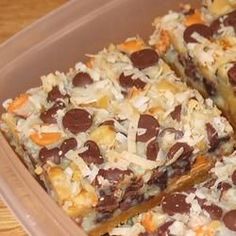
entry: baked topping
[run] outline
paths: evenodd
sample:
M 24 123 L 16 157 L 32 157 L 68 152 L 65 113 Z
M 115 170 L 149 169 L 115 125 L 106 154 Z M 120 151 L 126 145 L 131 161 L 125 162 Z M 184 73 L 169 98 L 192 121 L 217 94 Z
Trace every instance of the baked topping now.
M 156 168 L 153 172 L 148 182 L 146 182 L 150 185 L 155 185 L 159 187 L 160 187 L 161 190 L 164 190 L 166 188 L 168 179 L 168 175 L 167 171 L 161 170 L 158 169 L 160 168 Z
M 146 142 L 155 137 L 157 137 L 157 136 L 159 132 L 159 126 L 160 126 L 156 118 L 150 115 L 146 114 L 142 114 L 139 119 L 138 126 L 138 130 L 140 129 L 141 131 L 137 133 L 136 140 L 142 142 Z
M 93 83 L 93 80 L 89 74 L 84 72 L 81 72 L 77 73 L 73 79 L 73 81 L 72 82 L 75 87 L 84 87 L 88 85 Z
M 71 109 L 65 114 L 62 121 L 64 128 L 69 130 L 71 133 L 76 134 L 78 133 L 87 131 L 91 126 L 92 124 L 92 117 L 90 113 L 83 109 Z
M 136 66 L 139 69 L 144 69 L 148 67 L 152 66 L 158 62 L 159 58 L 159 57 L 156 51 L 150 48 L 146 48 L 139 51 L 137 51 L 131 54 L 130 58 L 135 68 Z
M 210 39 L 212 36 L 212 32 L 211 28 L 203 24 L 194 24 L 189 26 L 185 29 L 183 37 L 184 37 L 184 41 L 187 43 L 197 43 L 198 41 L 194 38 L 193 34 L 196 33 L 200 35 L 205 38 Z

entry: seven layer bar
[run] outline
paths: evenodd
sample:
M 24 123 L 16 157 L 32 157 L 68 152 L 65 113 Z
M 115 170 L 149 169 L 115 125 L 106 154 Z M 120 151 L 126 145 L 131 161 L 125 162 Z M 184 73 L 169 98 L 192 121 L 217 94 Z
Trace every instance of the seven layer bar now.
M 184 192 L 176 192 L 164 197 L 160 205 L 145 213 L 131 219 L 125 224 L 113 229 L 110 235 L 117 236 L 165 236 L 169 235 L 178 236 L 211 236 L 215 235 L 220 236 L 232 236 L 236 234 L 236 226 L 235 222 L 236 216 L 236 152 L 230 156 L 224 157 L 216 163 L 214 167 L 211 171 L 211 178 L 205 182 L 190 189 Z
M 236 5 L 235 1 L 221 0 L 204 1 L 201 9 L 192 9 L 188 6 L 183 7 L 183 11 L 177 12 L 171 12 L 163 17 L 159 17 L 155 20 L 154 25 L 156 29 L 150 39 L 150 44 L 155 46 L 157 50 L 164 58 L 190 85 L 198 90 L 206 97 L 211 97 L 217 106 L 222 110 L 232 123 L 235 128 L 236 126 L 236 73 L 236 20 Z
M 147 47 L 140 38 L 131 38 L 119 45 L 113 45 L 95 55 L 89 55 L 90 59 L 87 64 L 79 63 L 66 74 L 57 72 L 42 77 L 42 83 L 40 87 L 30 89 L 13 100 L 9 99 L 4 104 L 6 111 L 2 116 L 1 127 L 12 144 L 28 166 L 32 173 L 43 181 L 49 193 L 65 211 L 70 216 L 74 219 L 87 231 L 114 215 L 124 211 L 165 189 L 170 181 L 188 172 L 194 164 L 198 155 L 211 152 L 214 156 L 232 153 L 233 143 L 233 129 L 210 99 L 204 99 L 196 90 L 188 88 L 174 73 L 152 48 Z

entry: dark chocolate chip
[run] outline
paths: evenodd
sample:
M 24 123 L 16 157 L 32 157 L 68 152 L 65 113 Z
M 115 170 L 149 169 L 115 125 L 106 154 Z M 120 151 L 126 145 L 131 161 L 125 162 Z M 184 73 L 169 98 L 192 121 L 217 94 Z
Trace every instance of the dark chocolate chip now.
M 167 133 L 171 133 L 175 134 L 175 138 L 176 140 L 182 138 L 184 135 L 183 131 L 179 130 L 176 130 L 176 129 L 172 127 L 169 127 L 164 129 L 160 132 L 159 136 L 161 137 L 165 137 L 163 136 Z
M 232 188 L 231 184 L 230 184 L 226 182 L 221 182 L 217 185 L 217 189 L 221 191 L 222 192 L 226 191 L 231 188 Z
M 178 142 L 174 144 L 169 150 L 167 154 L 167 159 L 170 160 L 175 157 L 176 153 L 181 149 L 182 149 L 182 151 L 180 155 L 179 155 L 177 159 L 184 160 L 188 159 L 191 156 L 194 149 L 194 148 L 190 146 L 186 143 L 180 142 Z
M 46 149 L 48 148 L 44 147 L 39 151 L 39 159 L 44 163 L 49 160 L 56 164 L 60 164 L 60 157 L 59 152 L 60 154 L 60 149 L 56 147 L 51 149 Z
M 138 203 L 142 202 L 144 198 L 143 194 L 140 193 L 140 190 L 143 186 L 143 180 L 141 179 L 135 179 L 126 189 L 123 197 L 121 202 L 120 203 L 120 208 L 122 211 L 126 210 L 131 207 L 138 204 Z
M 171 119 L 178 121 L 179 123 L 181 119 L 181 115 L 182 105 L 180 104 L 181 105 L 177 105 L 174 109 L 170 114 L 170 116 L 173 118 Z
M 61 152 L 62 150 L 62 155 L 64 155 L 69 151 L 75 149 L 77 147 L 77 143 L 76 139 L 72 137 L 72 138 L 67 139 L 63 141 L 60 147 Z
M 159 170 L 157 167 L 153 172 L 150 178 L 147 183 L 149 185 L 154 185 L 158 186 L 161 190 L 164 190 L 167 186 L 168 175 L 167 171 Z
M 144 129 L 144 132 L 141 134 L 137 134 L 136 139 L 138 141 L 142 142 L 146 142 L 153 138 L 157 136 L 159 132 L 159 124 L 156 118 L 150 115 L 146 114 L 142 114 L 139 119 L 138 126 L 138 128 L 143 129 Z
M 159 150 L 159 146 L 157 142 L 157 141 L 154 140 L 152 141 L 147 145 L 146 154 L 148 160 L 150 160 L 155 161 L 157 157 Z
M 217 33 L 220 28 L 221 22 L 222 24 L 222 25 L 227 27 L 228 26 L 232 26 L 236 32 L 236 10 L 230 13 L 220 17 L 213 21 L 210 26 L 212 30 L 214 33 L 215 34 Z
M 124 73 L 122 73 L 119 77 L 119 82 L 120 86 L 127 89 L 128 88 L 129 88 L 133 87 L 134 83 L 134 79 L 133 81 L 132 77 L 134 75 L 130 74 L 132 75 L 124 75 Z
M 228 70 L 228 74 L 229 82 L 230 82 L 232 86 L 236 86 L 236 63 L 234 63 L 232 67 Z
M 81 72 L 77 73 L 73 79 L 73 81 L 72 82 L 75 87 L 85 87 L 85 86 L 93 83 L 93 80 L 89 74 L 85 72 Z
M 199 81 L 200 79 L 197 72 L 197 68 L 194 63 L 192 58 L 189 55 L 186 59 L 185 57 L 184 64 L 184 69 L 185 73 L 191 80 L 195 81 Z
M 210 147 L 209 151 L 214 151 L 218 146 L 220 142 L 217 131 L 216 130 L 210 123 L 206 123 L 206 127 L 207 135 Z
M 63 100 L 66 96 L 67 95 L 63 95 L 60 91 L 58 86 L 54 86 L 50 92 L 48 93 L 47 100 L 49 102 L 53 102 L 59 100 Z
M 210 216 L 212 220 L 220 220 L 222 216 L 223 212 L 222 208 L 214 204 L 206 205 L 208 204 L 203 204 L 202 208 L 207 211 Z
M 134 86 L 138 89 L 143 89 L 146 85 L 146 83 L 140 79 L 135 79 L 134 82 Z
M 159 56 L 156 51 L 150 48 L 146 48 L 139 51 L 137 51 L 131 54 L 130 58 L 134 66 L 138 68 L 139 69 L 144 69 L 148 67 L 152 66 L 158 62 L 159 58 Z
M 161 204 L 162 208 L 162 210 L 166 213 L 171 216 L 177 213 L 183 214 L 185 213 L 189 213 L 191 205 L 187 203 L 186 202 L 186 195 L 179 193 L 173 193 L 164 197 Z
M 81 109 L 70 109 L 64 116 L 62 122 L 65 129 L 68 129 L 71 133 L 76 134 L 82 132 L 84 132 L 90 128 L 92 124 L 92 117 L 90 113 L 85 110 Z
M 213 187 L 216 182 L 216 178 L 212 178 L 214 179 L 211 179 L 204 184 L 203 187 L 210 189 L 212 187 Z
M 231 210 L 226 213 L 223 217 L 223 221 L 226 227 L 231 230 L 234 231 L 236 231 L 236 209 L 232 210 Z
M 170 232 L 169 227 L 175 222 L 173 221 L 168 221 L 166 222 L 160 226 L 159 227 L 157 231 L 157 235 L 156 233 L 154 236 L 169 236 Z
M 99 170 L 97 175 L 95 179 L 95 183 L 98 187 L 99 185 L 98 177 L 101 176 L 105 179 L 109 181 L 111 183 L 115 184 L 119 182 L 123 179 L 125 175 L 131 175 L 133 172 L 130 170 L 123 170 L 116 168 L 111 168 L 107 169 L 101 169 Z
M 107 195 L 103 197 L 99 200 L 97 207 L 96 205 L 96 208 L 98 212 L 114 212 L 117 208 L 118 210 L 119 205 L 119 201 L 118 203 L 117 198 L 113 195 Z
M 217 92 L 215 83 L 212 81 L 208 79 L 204 78 L 203 79 L 203 83 L 207 92 L 209 96 L 215 96 Z
M 90 163 L 98 164 L 102 164 L 104 161 L 103 157 L 101 155 L 100 150 L 98 146 L 94 141 L 90 140 L 89 140 L 85 142 L 84 147 L 85 147 L 89 148 L 85 151 L 79 154 L 87 164 L 92 164 Z
M 235 169 L 231 177 L 233 184 L 236 185 L 236 171 Z
M 195 43 L 197 42 L 193 36 L 192 38 L 192 34 L 194 33 L 197 33 L 201 35 L 203 37 L 209 39 L 212 37 L 213 33 L 211 29 L 211 28 L 206 25 L 202 24 L 192 24 L 185 29 L 183 37 L 184 37 L 184 41 L 187 43 Z
M 52 107 L 45 111 L 40 114 L 40 118 L 44 123 L 49 124 L 53 124 L 57 123 L 56 117 L 57 111 L 63 109 L 65 106 L 66 105 L 62 102 L 59 102 L 55 103 Z
M 232 26 L 236 32 L 236 10 L 232 12 L 226 15 L 228 16 L 224 18 L 223 22 L 224 26 Z

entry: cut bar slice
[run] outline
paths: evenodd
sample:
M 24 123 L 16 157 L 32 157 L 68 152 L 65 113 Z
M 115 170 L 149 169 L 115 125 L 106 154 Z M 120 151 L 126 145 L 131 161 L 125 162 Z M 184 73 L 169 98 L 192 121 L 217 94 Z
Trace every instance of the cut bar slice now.
M 117 236 L 136 236 L 167 235 L 180 236 L 197 235 L 195 236 L 205 235 L 232 236 L 236 234 L 236 226 L 235 222 L 236 214 L 236 207 L 235 203 L 236 199 L 236 152 L 230 156 L 223 157 L 221 161 L 217 161 L 214 167 L 211 171 L 210 176 L 208 180 L 189 189 L 184 191 L 174 192 L 165 196 L 159 205 L 152 209 L 129 220 L 127 223 L 113 229 L 110 233 L 110 235 Z
M 185 9 L 179 12 L 172 12 L 162 17 L 157 18 L 154 23 L 156 29 L 150 40 L 150 44 L 155 46 L 157 50 L 174 69 L 184 78 L 187 83 L 201 92 L 206 97 L 211 97 L 215 103 L 224 113 L 232 123 L 233 126 L 236 127 L 236 90 L 235 92 L 236 84 L 236 66 L 235 62 L 236 54 L 236 13 L 234 1 L 206 1 L 205 5 L 200 9 Z
M 37 88 L 30 89 L 16 98 L 7 100 L 4 104 L 6 111 L 2 116 L 2 129 L 19 154 L 24 156 L 24 160 L 33 174 L 38 176 L 44 183 L 49 193 L 70 217 L 76 221 L 85 231 L 89 232 L 97 226 L 102 227 L 111 219 L 119 221 L 119 214 L 123 215 L 123 219 L 128 216 L 127 210 L 155 196 L 166 189 L 170 190 L 182 186 L 194 177 L 198 178 L 205 174 L 216 156 L 231 153 L 234 145 L 232 127 L 213 104 L 212 100 L 203 98 L 198 91 L 188 88 L 174 73 L 155 51 L 149 47 L 139 38 L 131 38 L 119 45 L 113 45 L 95 55 L 89 55 L 89 61 L 85 64 L 79 63 L 66 74 L 58 72 L 42 77 L 42 85 Z M 204 160 L 204 165 L 196 158 L 202 154 L 210 157 Z M 199 171 L 194 172 L 193 167 Z

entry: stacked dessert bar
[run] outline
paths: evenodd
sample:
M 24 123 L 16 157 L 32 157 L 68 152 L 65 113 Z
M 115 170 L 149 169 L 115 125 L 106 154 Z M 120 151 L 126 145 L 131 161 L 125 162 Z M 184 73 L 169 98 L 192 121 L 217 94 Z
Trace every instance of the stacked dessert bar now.
M 229 3 L 223 12 L 216 11 L 215 3 L 208 1 L 198 10 L 185 5 L 181 12 L 172 12 L 155 20 L 156 29 L 150 40 L 150 47 L 139 37 L 129 38 L 119 45 L 111 45 L 97 54 L 91 55 L 86 63 L 79 62 L 65 74 L 58 72 L 41 77 L 41 86 L 27 90 L 16 98 L 6 100 L 3 105 L 6 111 L 2 116 L 0 126 L 5 135 L 29 170 L 57 203 L 75 222 L 91 235 L 101 235 L 109 231 L 113 235 L 168 235 L 167 232 L 172 235 L 212 235 L 216 232 L 227 233 L 235 230 L 235 225 L 231 221 L 235 214 L 231 212 L 233 198 L 228 201 L 234 190 L 231 177 L 235 162 L 235 156 L 223 157 L 233 153 L 235 143 L 233 129 L 227 119 L 221 114 L 220 107 L 234 126 L 235 98 L 234 84 L 236 51 L 234 25 L 236 12 L 231 12 L 234 4 Z M 184 192 L 172 193 L 208 177 L 208 172 L 216 161 L 215 166 L 210 176 L 212 184 L 206 183 L 191 188 Z M 148 208 L 142 206 L 153 206 L 153 199 L 160 205 L 149 211 L 134 218 L 128 218 Z M 125 224 L 111 230 L 111 227 L 128 220 Z M 193 87 L 186 86 L 186 82 Z

